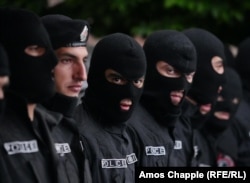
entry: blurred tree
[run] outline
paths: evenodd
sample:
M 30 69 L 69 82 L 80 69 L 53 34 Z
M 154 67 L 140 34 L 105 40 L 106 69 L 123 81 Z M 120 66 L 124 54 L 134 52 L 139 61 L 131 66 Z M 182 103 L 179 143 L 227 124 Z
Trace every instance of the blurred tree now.
M 74 18 L 78 18 L 87 19 L 90 23 L 92 27 L 92 33 L 97 36 L 100 36 L 114 32 L 122 32 L 134 35 L 138 35 L 146 36 L 151 32 L 157 29 L 171 29 L 182 30 L 191 27 L 198 27 L 206 29 L 212 32 L 222 39 L 226 43 L 230 43 L 237 44 L 250 33 L 250 25 L 248 22 L 250 15 L 250 1 L 246 0 L 239 1 L 237 0 L 222 0 L 218 1 L 204 0 L 125 0 L 65 0 L 56 6 L 49 8 L 46 0 L 38 0 L 34 1 L 26 0 L 17 0 L 13 1 L 9 0 L 0 0 L 0 6 L 6 5 L 20 7 L 30 9 L 36 12 L 40 15 L 55 13 L 65 14 Z

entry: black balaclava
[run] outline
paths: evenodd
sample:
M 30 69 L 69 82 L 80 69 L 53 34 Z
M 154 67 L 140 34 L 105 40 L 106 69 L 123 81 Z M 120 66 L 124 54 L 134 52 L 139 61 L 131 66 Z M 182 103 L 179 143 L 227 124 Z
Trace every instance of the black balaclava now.
M 3 76 L 9 76 L 10 74 L 8 61 L 8 57 L 4 48 L 1 43 L 0 41 L 0 77 Z
M 233 52 L 232 52 L 229 44 L 224 44 L 225 52 L 225 56 L 226 58 L 225 62 L 225 66 L 229 66 L 230 67 L 235 68 L 235 56 L 233 54 Z
M 203 29 L 195 28 L 191 28 L 183 31 L 183 32 L 193 43 L 196 49 L 197 53 L 197 69 L 193 81 L 192 85 L 187 95 L 189 97 L 193 99 L 198 105 L 193 105 L 188 110 L 191 110 L 188 112 L 191 119 L 193 128 L 197 129 L 202 127 L 207 120 L 211 112 L 205 115 L 201 114 L 199 110 L 200 105 L 209 104 L 213 105 L 216 101 L 218 95 L 218 91 L 219 87 L 226 81 L 224 74 L 219 74 L 213 69 L 211 60 L 215 56 L 220 56 L 224 63 L 225 60 L 224 45 L 215 35 L 208 31 Z M 188 109 L 182 108 L 186 110 Z
M 145 76 L 146 68 L 146 60 L 144 52 L 141 46 L 131 37 L 122 33 L 115 33 L 106 36 L 99 41 L 95 47 L 92 54 L 89 71 L 88 78 L 88 87 L 86 91 L 85 98 L 87 105 L 97 118 L 106 124 L 111 125 L 117 124 L 121 124 L 127 120 L 128 120 L 140 98 L 143 88 L 138 88 L 133 85 L 132 81 L 140 78 Z M 126 85 L 118 85 L 108 82 L 105 76 L 105 71 L 108 69 L 112 69 L 119 73 L 128 81 Z M 131 99 L 133 103 L 129 111 L 125 112 L 120 110 L 120 101 L 126 98 Z
M 169 126 L 173 126 L 175 122 L 175 118 L 179 116 L 182 102 L 177 106 L 173 105 L 171 101 L 170 94 L 173 91 L 184 90 L 184 94 L 183 99 L 191 84 L 187 82 L 186 78 L 184 74 L 188 74 L 194 72 L 196 68 L 196 53 L 195 48 L 191 41 L 182 33 L 174 30 L 161 30 L 153 33 L 147 38 L 145 42 L 143 47 L 146 55 L 147 61 L 147 71 L 144 90 L 141 100 L 141 102 L 145 107 L 157 120 L 157 121 Z M 172 78 L 163 76 L 157 71 L 156 65 L 158 61 L 165 61 L 183 74 L 178 78 Z
M 250 50 L 249 52 L 250 46 L 250 37 L 248 37 L 245 39 L 239 44 L 238 49 L 238 53 L 236 57 L 235 65 L 236 70 L 239 74 L 242 80 L 243 89 L 249 92 L 250 92 Z
M 9 71 L 8 62 L 8 58 L 6 53 L 5 50 L 1 44 L 0 45 L 0 77 L 9 76 L 10 72 Z M 4 110 L 5 102 L 5 100 L 0 98 L 0 121 L 1 121 Z
M 4 8 L 0 9 L 1 35 L 0 40 L 3 44 L 5 48 L 9 58 L 10 72 L 11 70 L 10 84 L 9 89 L 13 92 L 20 96 L 24 97 L 28 103 L 38 103 L 49 97 L 53 95 L 53 88 L 54 84 L 51 77 L 51 71 L 57 63 L 48 35 L 39 18 L 35 13 L 25 10 L 19 9 L 15 9 Z M 41 56 L 36 57 L 28 55 L 24 52 L 26 46 L 37 45 L 46 48 L 46 52 Z
M 214 56 L 218 56 L 222 58 L 224 63 L 225 58 L 224 47 L 223 43 L 213 34 L 205 30 L 197 28 L 191 28 L 183 31 L 186 36 L 192 41 L 196 49 L 197 53 L 197 68 L 196 73 L 193 80 L 192 86 L 187 95 L 193 99 L 199 104 L 204 104 L 213 103 L 216 99 L 218 94 L 218 90 L 219 86 L 225 83 L 225 78 L 224 74 L 219 74 L 213 69 L 211 61 Z
M 222 133 L 226 128 L 230 126 L 233 120 L 232 120 L 234 116 L 237 111 L 239 104 L 242 98 L 242 87 L 241 80 L 237 72 L 233 69 L 229 67 L 225 67 L 225 73 L 227 82 L 222 86 L 223 88 L 220 94 L 220 96 L 225 100 L 223 101 L 217 101 L 217 102 L 211 116 L 210 117 L 204 128 L 206 130 L 207 130 L 214 135 L 218 135 Z M 224 111 L 230 113 L 230 119 L 228 120 L 221 120 L 214 116 L 215 111 Z M 234 98 L 237 98 L 239 103 L 234 103 Z

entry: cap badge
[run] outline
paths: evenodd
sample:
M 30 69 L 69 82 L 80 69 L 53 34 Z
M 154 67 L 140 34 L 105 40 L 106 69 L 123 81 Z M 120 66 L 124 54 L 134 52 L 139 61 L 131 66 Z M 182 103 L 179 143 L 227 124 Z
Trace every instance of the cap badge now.
M 81 32 L 80 36 L 80 40 L 81 42 L 85 42 L 87 38 L 88 34 L 88 27 L 85 25 L 82 32 Z

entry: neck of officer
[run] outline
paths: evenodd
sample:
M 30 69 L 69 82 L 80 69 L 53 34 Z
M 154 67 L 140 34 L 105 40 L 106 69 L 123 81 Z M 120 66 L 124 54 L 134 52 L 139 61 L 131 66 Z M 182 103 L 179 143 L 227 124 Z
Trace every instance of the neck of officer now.
M 31 123 L 34 119 L 34 112 L 36 105 L 37 104 L 27 104 L 27 108 L 29 119 L 30 117 Z

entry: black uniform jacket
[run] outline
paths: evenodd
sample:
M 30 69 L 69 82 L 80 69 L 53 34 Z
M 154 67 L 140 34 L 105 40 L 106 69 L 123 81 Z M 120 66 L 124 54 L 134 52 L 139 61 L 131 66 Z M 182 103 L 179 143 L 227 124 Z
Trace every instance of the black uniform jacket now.
M 4 182 L 7 180 L 14 183 L 19 182 L 32 183 L 37 182 L 45 183 L 49 182 L 53 183 L 58 182 L 63 183 L 74 182 L 79 182 L 79 174 L 75 158 L 73 157 L 70 145 L 70 138 L 72 134 L 67 128 L 60 127 L 62 120 L 62 115 L 48 111 L 40 105 L 37 105 L 34 116 L 34 120 L 31 122 L 27 113 L 27 105 L 25 101 L 18 97 L 12 94 L 7 97 L 7 103 L 4 121 L 1 121 L 0 126 L 0 155 L 1 157 L 0 170 L 4 170 L 6 173 L 4 177 L 0 176 L 0 182 Z
M 87 112 L 83 105 L 80 110 L 81 112 L 78 111 L 76 116 L 76 121 L 79 122 L 79 128 L 81 136 L 83 140 L 83 145 L 87 155 L 89 162 L 90 169 L 92 176 L 92 181 L 95 183 L 105 182 L 110 183 L 133 183 L 135 180 L 135 163 L 137 160 L 132 144 L 132 139 L 128 136 L 126 124 L 115 125 L 109 126 L 107 122 L 100 118 L 92 118 L 90 111 Z
M 136 166 L 149 167 L 162 167 L 177 166 L 177 161 L 176 157 L 174 153 L 174 139 L 171 134 L 170 130 L 165 126 L 158 123 L 147 111 L 147 110 L 140 105 L 138 105 L 129 121 L 128 126 L 129 124 L 130 135 L 135 139 L 134 144 L 137 149 L 137 155 L 139 160 Z

